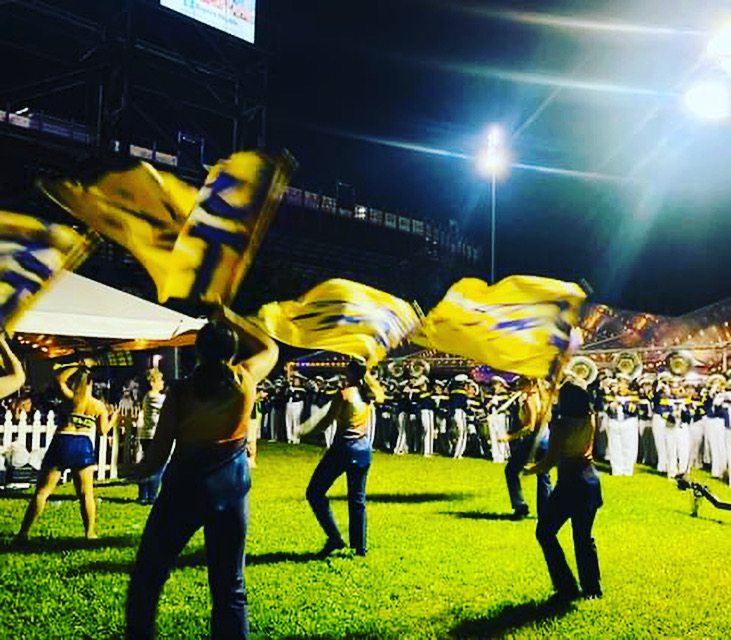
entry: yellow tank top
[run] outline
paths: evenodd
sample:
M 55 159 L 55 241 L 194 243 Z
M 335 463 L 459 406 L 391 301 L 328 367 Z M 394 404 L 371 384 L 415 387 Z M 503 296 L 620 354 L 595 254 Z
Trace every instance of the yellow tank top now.
M 193 391 L 189 381 L 184 381 L 176 391 L 176 437 L 182 441 L 211 442 L 223 442 L 247 438 L 249 416 L 245 415 L 245 404 L 246 396 L 243 389 L 233 389 L 222 397 L 201 399 Z
M 336 420 L 336 434 L 348 439 L 356 439 L 366 435 L 370 413 L 370 404 L 364 401 L 357 387 L 349 387 L 341 391 L 343 404 Z

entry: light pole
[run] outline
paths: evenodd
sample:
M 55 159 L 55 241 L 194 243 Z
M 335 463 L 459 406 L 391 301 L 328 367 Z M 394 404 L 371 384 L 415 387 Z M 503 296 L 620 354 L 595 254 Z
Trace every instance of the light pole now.
M 490 177 L 491 183 L 491 254 L 490 283 L 495 284 L 495 250 L 496 228 L 496 188 L 497 178 L 505 175 L 509 167 L 509 155 L 505 144 L 503 128 L 499 125 L 493 124 L 488 128 L 486 144 L 480 149 L 476 158 L 477 172 L 484 177 Z

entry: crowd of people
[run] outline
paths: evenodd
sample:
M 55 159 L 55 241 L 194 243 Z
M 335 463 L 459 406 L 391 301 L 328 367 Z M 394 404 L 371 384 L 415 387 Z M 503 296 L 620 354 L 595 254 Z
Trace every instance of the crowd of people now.
M 728 477 L 731 460 L 731 395 L 724 375 L 714 374 L 704 378 L 686 378 L 664 371 L 656 375 L 632 376 L 603 367 L 589 389 L 598 418 L 598 429 L 594 447 L 595 458 L 610 463 L 612 475 L 633 475 L 636 464 L 643 464 L 667 474 L 670 479 L 704 465 L 717 478 Z M 368 428 L 373 448 L 398 455 L 409 453 L 462 458 L 465 454 L 505 464 L 510 457 L 512 435 L 524 421 L 519 415 L 529 388 L 523 378 L 509 382 L 499 375 L 479 383 L 463 373 L 444 379 L 430 377 L 428 365 L 417 366 L 415 375 L 394 376 L 384 369 L 379 378 L 385 392 L 384 401 L 374 407 Z M 259 437 L 271 441 L 300 442 L 302 426 L 324 414 L 343 384 L 344 375 L 307 377 L 295 371 L 291 376 L 264 380 L 258 387 L 255 414 Z M 334 427 L 330 425 L 324 429 L 324 444 L 330 447 Z M 544 395 L 547 386 L 539 380 L 533 386 L 542 387 Z M 545 436 L 537 446 L 545 448 Z
M 136 428 L 143 456 L 130 475 L 139 485 L 139 501 L 152 505 L 131 578 L 127 601 L 127 633 L 130 638 L 152 638 L 157 602 L 172 565 L 195 531 L 204 528 L 212 604 L 212 637 L 248 637 L 248 617 L 243 572 L 251 466 L 255 466 L 258 439 L 295 443 L 321 441 L 326 448 L 304 495 L 325 535 L 321 558 L 350 546 L 355 556 L 367 555 L 366 482 L 374 448 L 397 455 L 449 456 L 456 459 L 471 455 L 505 464 L 506 485 L 515 520 L 529 514 L 521 483 L 522 475 L 537 475 L 537 535 L 558 600 L 602 597 L 598 555 L 591 529 L 603 499 L 594 457 L 608 459 L 613 475 L 630 475 L 639 461 L 673 477 L 705 463 L 717 478 L 727 472 L 731 458 L 730 397 L 724 376 L 712 375 L 698 386 L 668 372 L 650 378 L 600 371 L 585 357 L 583 368 L 569 363 L 556 381 L 495 376 L 479 383 L 463 372 L 446 379 L 431 377 L 427 362 L 372 371 L 355 358 L 333 375 L 306 377 L 287 366 L 288 376 L 269 377 L 278 357 L 277 344 L 267 335 L 223 307 L 196 337 L 197 366 L 190 375 L 167 386 L 158 369 L 150 370 Z M 78 492 L 86 537 L 96 537 L 93 483 L 95 430 L 105 434 L 116 422 L 105 404 L 94 396 L 88 373 L 95 363 L 81 360 L 58 371 L 60 388 L 73 406 L 48 447 L 34 495 L 29 503 L 16 540 L 23 545 L 64 469 L 70 469 Z M 347 544 L 333 517 L 326 493 L 341 474 L 347 475 L 349 534 Z M 571 518 L 579 581 L 572 574 L 557 538 L 558 530 Z M 9 349 L 4 350 L 6 381 L 16 389 L 23 383 L 22 370 Z M 558 467 L 557 484 L 552 486 L 548 470 Z

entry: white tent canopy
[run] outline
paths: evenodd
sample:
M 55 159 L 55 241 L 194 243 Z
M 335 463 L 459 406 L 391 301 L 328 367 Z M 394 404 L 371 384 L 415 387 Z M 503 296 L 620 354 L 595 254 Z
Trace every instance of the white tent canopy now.
M 205 324 L 205 320 L 198 320 L 71 272 L 62 272 L 48 292 L 43 294 L 22 317 L 15 328 L 16 332 L 25 333 L 126 340 L 168 340 L 184 332 L 199 329 Z

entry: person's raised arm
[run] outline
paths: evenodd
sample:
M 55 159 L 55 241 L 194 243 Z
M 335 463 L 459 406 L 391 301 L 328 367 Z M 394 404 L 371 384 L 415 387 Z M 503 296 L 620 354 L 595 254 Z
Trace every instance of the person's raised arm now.
M 115 409 L 110 416 L 107 407 L 104 402 L 96 399 L 97 407 L 97 422 L 99 430 L 102 436 L 105 436 L 110 430 L 116 426 L 119 416 L 119 408 Z
M 300 425 L 299 435 L 307 435 L 319 432 L 324 430 L 337 419 L 337 417 L 342 407 L 343 401 L 342 394 L 338 394 L 332 401 L 328 411 L 316 421 L 312 421 L 308 420 Z
M 74 396 L 73 390 L 69 387 L 68 382 L 69 378 L 79 369 L 79 365 L 73 365 L 65 368 L 61 370 L 57 377 L 57 380 L 60 388 L 63 395 L 72 400 Z
M 251 376 L 255 385 L 265 378 L 271 371 L 277 363 L 279 352 L 278 347 L 274 340 L 248 319 L 238 315 L 223 305 L 219 305 L 213 319 L 225 322 L 237 333 L 240 343 L 250 355 L 245 359 L 235 364 L 245 369 Z
M 5 335 L 0 338 L 0 353 L 2 357 L 3 370 L 4 374 L 0 378 L 0 398 L 6 397 L 21 388 L 25 382 L 26 378 L 22 365 L 17 357 L 12 351 L 7 343 Z

